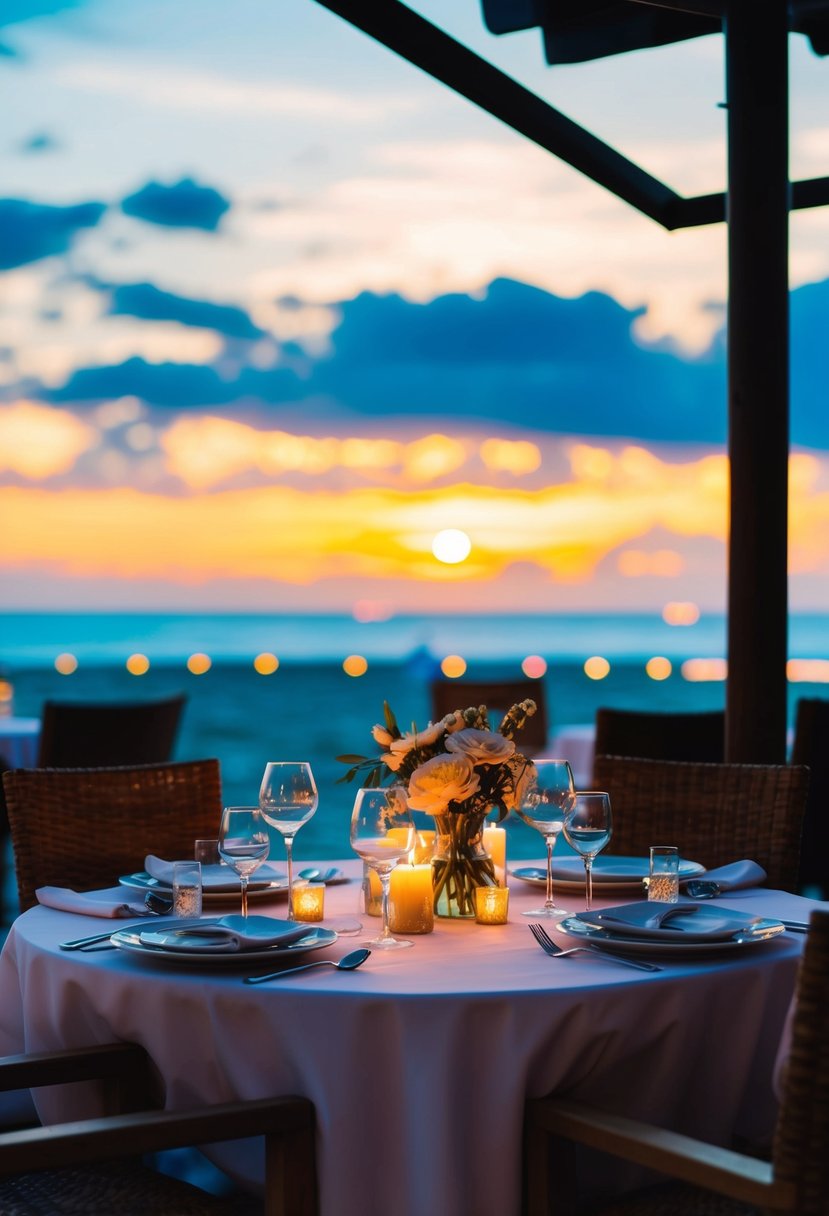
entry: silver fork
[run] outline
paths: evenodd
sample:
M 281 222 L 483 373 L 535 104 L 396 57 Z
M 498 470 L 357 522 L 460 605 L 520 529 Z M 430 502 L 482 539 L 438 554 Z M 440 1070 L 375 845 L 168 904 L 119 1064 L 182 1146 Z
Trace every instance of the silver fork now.
M 538 943 L 547 954 L 552 957 L 562 958 L 578 953 L 584 953 L 605 961 L 612 962 L 635 969 L 650 972 L 660 972 L 662 968 L 654 964 L 633 961 L 613 954 L 605 953 L 595 950 L 590 947 L 580 946 L 565 948 L 559 947 L 549 936 L 542 925 L 532 922 L 529 926 L 531 932 Z

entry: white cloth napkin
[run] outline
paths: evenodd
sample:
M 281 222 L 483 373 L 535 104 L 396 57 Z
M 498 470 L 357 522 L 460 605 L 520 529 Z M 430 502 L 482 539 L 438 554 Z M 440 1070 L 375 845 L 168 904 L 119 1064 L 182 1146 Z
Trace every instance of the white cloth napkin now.
M 767 875 L 764 869 L 757 863 L 749 859 L 743 859 L 723 866 L 708 870 L 703 874 L 699 876 L 700 881 L 712 881 L 717 883 L 723 891 L 762 885 L 767 880 Z M 680 887 L 684 885 L 681 880 Z
M 178 931 L 170 925 L 165 931 L 145 931 L 140 934 L 142 943 L 149 945 L 162 945 L 167 949 L 210 952 L 236 952 L 278 946 L 286 946 L 308 935 L 313 929 L 308 924 L 284 921 L 262 916 L 250 916 L 246 918 L 237 914 L 230 914 L 221 918 L 190 925 Z
M 213 892 L 231 892 L 240 890 L 240 878 L 228 865 L 214 864 L 202 865 L 202 883 L 204 891 Z M 174 861 L 162 859 L 154 855 L 146 855 L 144 863 L 145 871 L 160 883 L 168 887 L 172 887 Z M 283 880 L 286 875 L 267 862 L 263 862 L 251 876 L 251 888 L 260 883 Z
M 132 904 L 124 901 L 123 890 L 114 889 L 83 892 L 77 892 L 72 889 L 52 886 L 47 886 L 36 889 L 36 898 L 41 905 L 64 911 L 105 918 L 122 918 L 148 915 L 144 903 Z
M 653 901 L 644 901 L 589 913 L 580 913 L 580 919 L 599 926 L 614 928 L 658 930 L 674 916 L 697 913 L 700 908 L 700 904 L 686 903 L 664 903 Z

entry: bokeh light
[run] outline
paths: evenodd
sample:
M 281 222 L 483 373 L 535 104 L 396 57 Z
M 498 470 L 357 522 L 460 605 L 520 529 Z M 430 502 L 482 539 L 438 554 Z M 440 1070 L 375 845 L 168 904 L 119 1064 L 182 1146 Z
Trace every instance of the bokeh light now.
M 699 621 L 700 615 L 699 607 L 694 602 L 673 601 L 665 604 L 662 613 L 663 620 L 670 626 L 690 626 L 695 624 Z
M 606 658 L 599 656 L 592 656 L 584 662 L 584 672 L 591 680 L 600 680 L 606 678 L 610 671 L 610 664 Z
M 442 530 L 435 535 L 432 542 L 432 551 L 437 560 L 445 564 L 458 564 L 464 561 L 469 556 L 472 547 L 470 537 L 460 529 L 451 528 Z
M 146 674 L 150 667 L 150 661 L 144 654 L 138 653 L 134 653 L 127 658 L 126 663 L 127 670 L 131 675 L 140 676 Z
M 196 652 L 189 656 L 186 665 L 188 670 L 191 674 L 199 676 L 207 673 L 210 669 L 212 665 L 212 661 L 207 654 L 200 652 Z
M 532 679 L 540 679 L 547 673 L 547 662 L 542 656 L 536 655 L 530 655 L 525 658 L 521 665 L 521 669 L 526 677 Z
M 654 656 L 646 662 L 645 669 L 648 677 L 656 681 L 661 681 L 667 679 L 672 673 L 672 665 L 670 661 L 663 656 Z
M 261 675 L 270 675 L 277 671 L 279 664 L 278 658 L 273 654 L 269 652 L 262 652 L 255 657 L 253 664 L 255 671 Z
M 346 657 L 343 663 L 343 669 L 346 674 L 352 677 L 359 677 L 365 674 L 368 668 L 368 663 L 364 656 L 352 654 Z
M 57 672 L 62 675 L 69 675 L 74 673 L 78 667 L 78 661 L 74 655 L 64 651 L 55 658 L 54 665 Z
M 788 682 L 823 683 L 829 683 L 829 661 L 820 659 L 792 659 L 787 662 L 786 670 Z
M 440 666 L 442 674 L 447 678 L 452 679 L 456 679 L 462 677 L 465 673 L 467 669 L 467 663 L 460 655 L 448 655 L 442 661 Z
M 680 669 L 682 677 L 689 682 L 699 682 L 724 681 L 727 677 L 727 663 L 725 659 L 719 658 L 692 658 L 683 662 Z

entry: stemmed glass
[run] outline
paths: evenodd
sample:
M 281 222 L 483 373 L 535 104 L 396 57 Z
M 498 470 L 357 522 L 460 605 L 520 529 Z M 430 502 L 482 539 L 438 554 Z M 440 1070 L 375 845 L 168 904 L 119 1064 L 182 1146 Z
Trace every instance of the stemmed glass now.
M 258 807 L 228 807 L 223 810 L 218 842 L 219 856 L 239 875 L 241 884 L 241 910 L 243 918 L 248 916 L 248 884 L 250 876 L 267 857 L 270 845 L 270 840 L 264 820 Z
M 286 850 L 288 879 L 288 903 L 287 920 L 294 921 L 292 852 L 293 840 L 300 827 L 314 815 L 318 805 L 318 794 L 310 764 L 306 762 L 268 762 L 265 768 L 259 792 L 259 806 L 267 823 L 278 830 L 283 836 Z
M 592 864 L 595 857 L 610 841 L 612 834 L 612 817 L 609 793 L 601 791 L 579 791 L 576 795 L 574 806 L 565 817 L 564 826 L 565 838 L 574 850 L 582 856 L 585 869 L 586 901 L 586 911 L 590 911 L 592 903 Z
M 378 874 L 382 891 L 382 931 L 379 937 L 367 943 L 375 948 L 386 949 L 410 947 L 414 944 L 409 940 L 393 938 L 389 928 L 389 891 L 391 871 L 398 862 L 409 854 L 415 843 L 415 829 L 404 791 L 398 787 L 363 789 L 357 791 L 351 818 L 350 837 L 352 848 Z
M 566 911 L 556 906 L 553 896 L 552 875 L 552 857 L 554 844 L 563 827 L 565 816 L 572 808 L 575 797 L 575 788 L 573 776 L 569 763 L 562 759 L 537 759 L 532 763 L 517 811 L 521 818 L 544 836 L 547 850 L 546 895 L 544 906 L 525 911 L 523 915 L 535 918 L 557 919 L 567 915 Z

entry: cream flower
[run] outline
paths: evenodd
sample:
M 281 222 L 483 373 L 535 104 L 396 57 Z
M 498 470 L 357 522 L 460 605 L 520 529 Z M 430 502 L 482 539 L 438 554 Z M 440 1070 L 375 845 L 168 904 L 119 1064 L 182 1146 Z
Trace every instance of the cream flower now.
M 447 733 L 453 733 L 464 728 L 465 722 L 462 711 L 456 710 L 444 716 L 441 723 L 444 727 Z
M 393 735 L 389 732 L 385 726 L 377 724 L 372 727 L 372 736 L 377 743 L 384 747 L 388 747 L 393 741 Z
M 412 809 L 433 814 L 442 814 L 450 802 L 462 802 L 479 791 L 479 779 L 469 759 L 462 755 L 440 754 L 426 761 L 412 773 L 408 787 L 409 804 Z
M 447 738 L 446 745 L 448 751 L 465 755 L 472 763 L 501 764 L 508 760 L 515 751 L 515 744 L 497 732 L 467 728 L 456 732 Z
M 424 730 L 417 732 L 410 732 L 403 735 L 398 739 L 391 741 L 390 750 L 401 757 L 401 761 L 412 749 L 431 746 L 441 737 L 445 729 L 442 721 L 435 724 L 430 723 Z
M 397 772 L 403 762 L 404 757 L 393 752 L 386 752 L 381 757 L 381 759 L 392 772 Z

